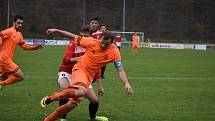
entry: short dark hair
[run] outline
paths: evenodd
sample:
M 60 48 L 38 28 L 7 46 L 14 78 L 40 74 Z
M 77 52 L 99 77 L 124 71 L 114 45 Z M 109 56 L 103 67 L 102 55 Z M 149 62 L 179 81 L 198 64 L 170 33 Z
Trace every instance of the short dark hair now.
M 114 34 L 113 33 L 109 31 L 106 31 L 102 33 L 103 39 L 106 40 L 111 39 L 112 44 L 114 39 Z
M 94 16 L 92 17 L 91 17 L 90 21 L 95 20 L 99 22 L 99 20 L 98 16 Z
M 15 15 L 15 16 L 13 20 L 15 23 L 18 19 L 23 20 L 24 20 L 23 16 L 19 15 Z
M 106 28 L 106 25 L 104 24 L 100 24 L 100 28 L 101 26 L 105 26 Z
M 93 32 L 90 27 L 89 25 L 85 25 L 81 27 L 80 32 L 84 33 L 89 32 L 90 36 Z

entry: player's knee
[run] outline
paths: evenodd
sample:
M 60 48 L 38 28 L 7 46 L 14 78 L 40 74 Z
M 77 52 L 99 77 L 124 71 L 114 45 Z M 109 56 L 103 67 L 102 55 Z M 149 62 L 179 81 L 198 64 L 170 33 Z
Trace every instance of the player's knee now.
M 69 86 L 69 81 L 66 79 L 62 79 L 58 81 L 59 87 L 60 85 L 61 90 L 68 88 L 70 85 Z
M 79 97 L 87 95 L 86 94 L 86 90 L 84 88 L 80 87 L 77 91 L 77 94 Z
M 98 104 L 99 103 L 99 99 L 98 98 L 94 98 L 90 100 L 90 103 L 94 104 Z

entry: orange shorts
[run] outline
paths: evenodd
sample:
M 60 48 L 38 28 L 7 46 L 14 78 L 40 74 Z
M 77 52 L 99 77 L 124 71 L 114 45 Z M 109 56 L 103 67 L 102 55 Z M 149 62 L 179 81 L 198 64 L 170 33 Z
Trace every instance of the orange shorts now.
M 77 64 L 73 67 L 72 74 L 72 81 L 70 81 L 70 87 L 79 88 L 81 87 L 79 86 L 83 87 L 85 92 L 87 92 L 87 90 L 91 84 L 93 79 L 94 78 L 88 75 L 87 74 L 85 70 L 84 72 L 84 69 L 78 64 Z
M 13 61 L 9 60 L 0 60 L 0 76 L 5 75 L 13 74 L 17 72 L 19 69 L 19 68 Z
M 136 43 L 132 43 L 132 48 L 138 48 L 138 44 Z

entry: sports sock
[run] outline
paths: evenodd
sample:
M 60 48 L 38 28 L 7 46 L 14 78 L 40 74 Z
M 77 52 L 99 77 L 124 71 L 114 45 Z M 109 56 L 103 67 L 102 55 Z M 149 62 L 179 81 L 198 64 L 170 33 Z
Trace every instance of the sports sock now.
M 68 99 L 61 99 L 63 100 L 59 100 L 59 106 L 61 106 L 67 103 L 68 101 Z M 68 114 L 65 114 L 60 117 L 62 119 L 66 119 L 67 115 Z
M 50 96 L 49 97 L 52 101 L 59 100 L 67 99 L 68 98 L 72 98 L 77 96 L 76 91 L 77 90 L 73 88 L 69 88 L 67 89 L 66 89 L 60 92 L 57 92 Z
M 60 117 L 66 114 L 75 107 L 71 107 L 69 104 L 65 104 L 59 107 L 52 113 L 43 120 L 46 121 L 54 121 Z
M 97 103 L 90 103 L 89 106 L 89 111 L 90 117 L 91 119 L 95 119 L 97 111 L 99 106 L 99 102 Z
M 105 66 L 101 68 L 101 77 L 104 77 L 104 73 L 106 68 L 106 66 Z
M 24 80 L 20 77 L 14 76 L 10 76 L 9 78 L 5 80 L 0 82 L 0 85 L 4 86 L 12 84 L 22 80 Z

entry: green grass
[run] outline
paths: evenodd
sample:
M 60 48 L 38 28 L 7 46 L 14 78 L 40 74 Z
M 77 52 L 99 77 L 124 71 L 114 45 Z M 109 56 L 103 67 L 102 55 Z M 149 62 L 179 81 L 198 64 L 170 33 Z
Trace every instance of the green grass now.
M 105 93 L 104 97 L 100 97 L 100 107 L 98 113 L 100 115 L 108 117 L 110 121 L 215 121 L 215 51 L 209 51 L 178 50 L 166 49 L 139 49 L 139 56 L 132 56 L 130 48 L 121 48 L 122 59 L 125 71 L 134 90 L 134 93 L 131 97 L 126 95 L 122 84 L 118 78 L 115 70 L 113 64 L 109 64 L 106 70 L 106 78 L 103 82 Z M 15 62 L 21 67 L 24 72 L 26 77 L 24 81 L 9 86 L 3 89 L 3 95 L 0 96 L 0 121 L 41 121 L 44 117 L 55 109 L 58 103 L 56 102 L 47 107 L 43 112 L 39 106 L 40 99 L 44 96 L 50 94 L 58 89 L 57 83 L 55 77 L 57 77 L 57 71 L 62 59 L 65 48 L 64 46 L 46 46 L 44 49 L 33 52 L 27 52 L 18 48 L 15 59 Z M 68 119 L 74 121 L 88 121 L 89 117 L 88 112 L 88 102 L 85 98 L 79 107 L 69 113 Z

